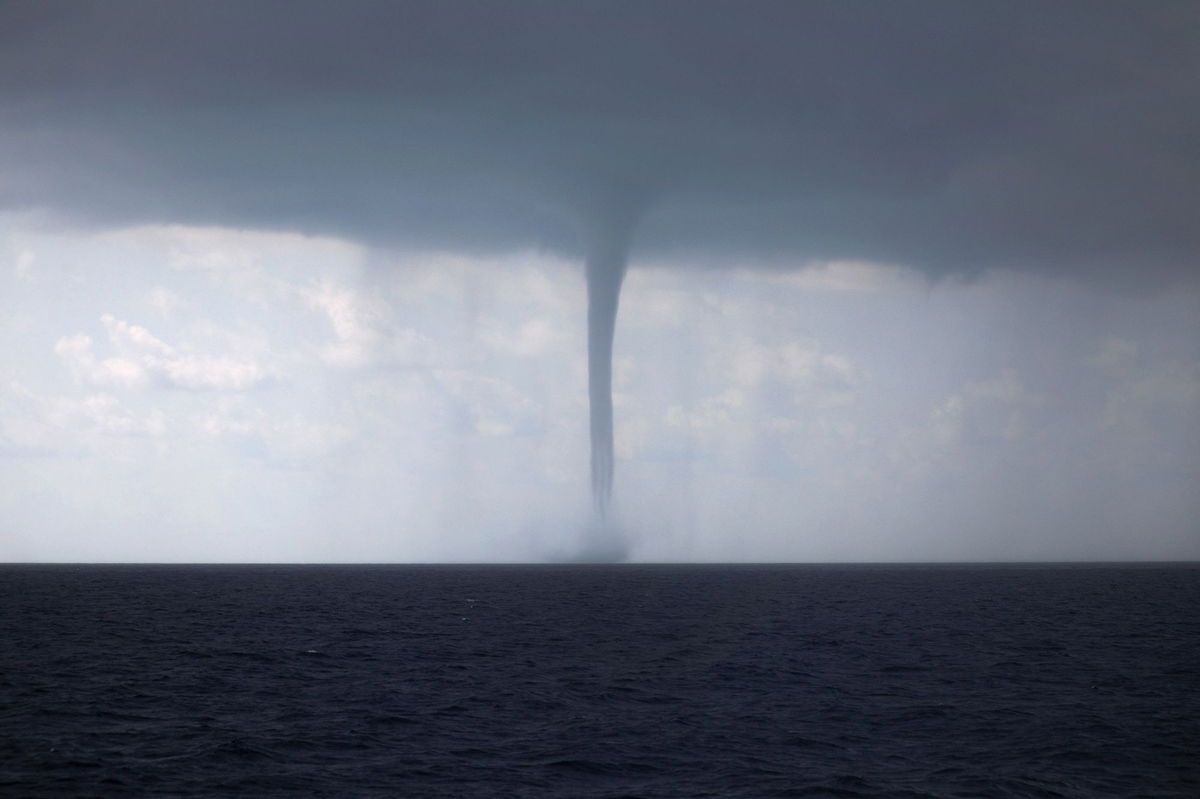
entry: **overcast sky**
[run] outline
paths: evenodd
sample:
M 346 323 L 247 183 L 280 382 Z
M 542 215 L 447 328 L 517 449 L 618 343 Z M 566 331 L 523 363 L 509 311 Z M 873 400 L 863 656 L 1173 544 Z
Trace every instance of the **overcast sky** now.
M 1200 559 L 1200 33 L 1200 12 L 1193 3 L 938 3 L 541 3 L 409 2 L 328 6 L 314 3 L 11 2 L 0 9 L 0 560 L 515 561 L 574 558 L 589 518 L 585 290 L 580 263 L 588 232 L 618 216 L 635 229 L 615 343 L 616 511 L 634 560 Z

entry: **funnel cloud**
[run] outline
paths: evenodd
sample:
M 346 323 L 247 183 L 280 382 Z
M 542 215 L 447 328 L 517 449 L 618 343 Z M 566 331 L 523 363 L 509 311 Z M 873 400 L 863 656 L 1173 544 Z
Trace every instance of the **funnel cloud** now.
M 628 264 L 629 253 L 640 204 L 631 189 L 619 192 L 611 191 L 604 195 L 605 202 L 597 205 L 592 217 L 585 222 L 587 249 L 586 259 L 588 364 L 588 381 L 591 457 L 591 483 L 594 514 L 592 537 L 620 539 L 611 512 L 614 472 L 612 378 L 613 345 L 621 290 Z

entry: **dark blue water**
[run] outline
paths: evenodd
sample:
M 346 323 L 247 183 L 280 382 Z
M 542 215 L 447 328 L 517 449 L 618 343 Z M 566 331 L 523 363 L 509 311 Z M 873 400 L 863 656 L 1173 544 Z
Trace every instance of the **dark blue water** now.
M 0 793 L 17 796 L 696 797 L 997 797 L 1200 797 L 1200 567 L 797 567 L 791 566 L 289 567 L 0 566 Z

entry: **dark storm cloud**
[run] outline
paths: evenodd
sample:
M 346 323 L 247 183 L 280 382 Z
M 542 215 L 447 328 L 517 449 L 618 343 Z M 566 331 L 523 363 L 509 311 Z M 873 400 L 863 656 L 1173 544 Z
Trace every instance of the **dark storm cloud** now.
M 1192 3 L 898 2 L 524 2 L 254 3 L 197 2 L 9 3 L 0 12 L 0 203 L 9 208 L 38 207 L 99 223 L 178 221 L 302 229 L 386 242 L 473 249 L 540 246 L 577 251 L 580 220 L 639 214 L 638 252 L 746 256 L 793 263 L 812 257 L 870 258 L 943 271 L 1006 267 L 1162 277 L 1192 272 L 1200 238 L 1200 10 Z

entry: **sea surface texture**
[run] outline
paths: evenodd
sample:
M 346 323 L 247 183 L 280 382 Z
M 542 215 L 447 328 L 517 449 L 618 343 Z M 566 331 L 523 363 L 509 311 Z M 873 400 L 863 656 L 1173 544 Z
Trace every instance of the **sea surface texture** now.
M 0 574 L 0 794 L 27 797 L 1094 797 L 1200 797 L 1200 568 L 1193 566 L 336 566 L 3 566 Z

